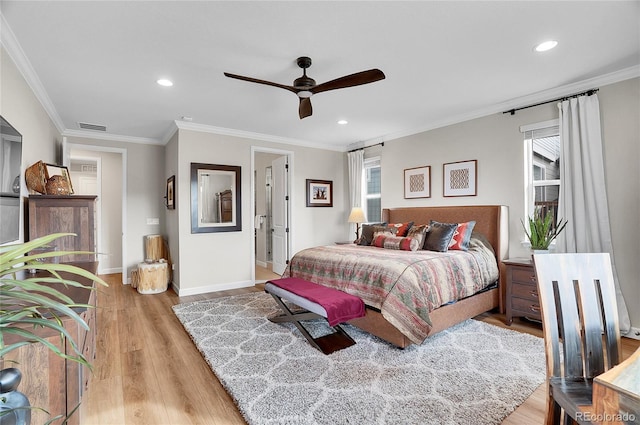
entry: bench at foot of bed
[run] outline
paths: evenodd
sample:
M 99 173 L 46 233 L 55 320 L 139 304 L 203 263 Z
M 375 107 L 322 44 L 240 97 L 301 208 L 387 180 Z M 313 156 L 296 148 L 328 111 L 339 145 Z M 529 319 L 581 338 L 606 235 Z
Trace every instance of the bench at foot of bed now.
M 351 319 L 364 316 L 365 312 L 364 304 L 360 298 L 341 291 L 296 278 L 285 278 L 268 281 L 265 286 L 265 291 L 271 295 L 284 314 L 268 319 L 275 323 L 292 322 L 311 345 L 325 354 L 329 354 L 355 344 L 354 340 L 349 336 L 339 324 Z M 315 338 L 306 330 L 301 321 L 310 319 L 325 318 L 333 329 L 334 333 Z M 283 301 L 284 299 L 304 310 L 299 312 L 292 312 Z

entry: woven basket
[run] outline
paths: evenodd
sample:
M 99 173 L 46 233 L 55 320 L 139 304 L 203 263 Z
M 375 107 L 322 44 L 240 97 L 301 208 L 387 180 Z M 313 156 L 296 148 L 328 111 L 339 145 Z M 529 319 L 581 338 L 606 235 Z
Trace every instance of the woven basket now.
M 30 191 L 39 193 L 44 194 L 46 193 L 46 183 L 49 178 L 48 172 L 46 166 L 42 161 L 39 161 L 27 168 L 25 172 L 25 179 L 27 187 Z
M 70 195 L 69 184 L 66 178 L 61 175 L 52 175 L 47 181 L 45 186 L 47 195 Z

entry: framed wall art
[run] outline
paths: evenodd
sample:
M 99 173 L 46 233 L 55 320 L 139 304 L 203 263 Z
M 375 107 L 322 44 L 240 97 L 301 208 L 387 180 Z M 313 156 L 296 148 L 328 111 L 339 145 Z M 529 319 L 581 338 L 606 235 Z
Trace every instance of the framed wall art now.
M 404 170 L 404 199 L 419 198 L 427 198 L 431 197 L 431 187 L 430 166 L 424 166 Z
M 333 198 L 332 181 L 324 180 L 320 180 L 306 179 L 306 207 L 333 207 Z
M 477 196 L 477 160 L 466 161 L 456 162 L 443 164 L 443 185 L 444 183 L 443 194 L 444 197 L 469 196 Z
M 175 175 L 173 175 L 167 180 L 166 189 L 166 196 L 165 194 L 166 205 L 167 209 L 175 209 Z

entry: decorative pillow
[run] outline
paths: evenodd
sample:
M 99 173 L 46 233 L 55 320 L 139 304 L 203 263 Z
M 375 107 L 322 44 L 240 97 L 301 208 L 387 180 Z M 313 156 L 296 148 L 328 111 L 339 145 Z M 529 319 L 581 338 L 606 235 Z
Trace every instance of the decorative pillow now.
M 431 220 L 423 249 L 441 252 L 446 252 L 448 249 L 454 233 L 458 227 L 458 223 L 442 223 Z
M 483 245 L 495 255 L 495 252 L 491 244 L 488 240 L 485 235 L 476 231 L 474 231 L 471 235 L 470 242 L 470 246 L 478 245 L 479 244 Z
M 373 239 L 372 246 L 381 248 L 399 250 L 412 251 L 416 251 L 419 247 L 418 241 L 416 239 L 409 237 L 390 236 L 380 233 Z
M 377 223 L 363 224 L 361 227 L 361 235 L 358 241 L 358 245 L 363 245 L 370 246 L 373 239 L 374 227 L 386 226 L 386 222 L 384 223 Z
M 428 225 L 420 225 L 416 226 L 413 226 L 409 229 L 406 236 L 417 240 L 418 242 L 419 250 L 423 247 L 429 227 Z
M 395 228 L 396 230 L 395 234 L 398 236 L 407 236 L 407 233 L 409 229 L 410 229 L 414 222 L 412 221 L 413 222 L 399 223 L 389 223 L 387 226 L 390 228 Z
M 371 244 L 373 245 L 373 239 L 374 239 L 378 236 L 396 236 L 396 229 L 394 228 L 390 228 L 386 226 L 374 226 L 373 231 L 373 235 Z
M 458 223 L 458 227 L 454 233 L 448 249 L 453 250 L 460 250 L 467 251 L 469 248 L 469 243 L 473 229 L 477 221 L 470 221 L 463 223 Z

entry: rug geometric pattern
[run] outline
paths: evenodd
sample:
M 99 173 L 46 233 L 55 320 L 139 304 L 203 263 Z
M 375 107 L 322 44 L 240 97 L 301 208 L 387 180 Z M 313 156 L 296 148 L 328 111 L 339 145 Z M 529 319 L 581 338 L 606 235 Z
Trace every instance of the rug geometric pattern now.
M 267 318 L 280 313 L 272 297 L 264 292 L 255 293 L 175 305 L 175 313 L 214 372 L 235 401 L 241 413 L 250 425 L 321 424 L 498 424 L 531 394 L 545 379 L 545 362 L 543 339 L 472 320 L 468 320 L 429 338 L 423 344 L 401 350 L 351 326 L 343 326 L 358 344 L 325 356 L 309 344 L 292 324 L 272 324 Z M 324 319 L 304 323 L 315 337 L 329 331 Z

